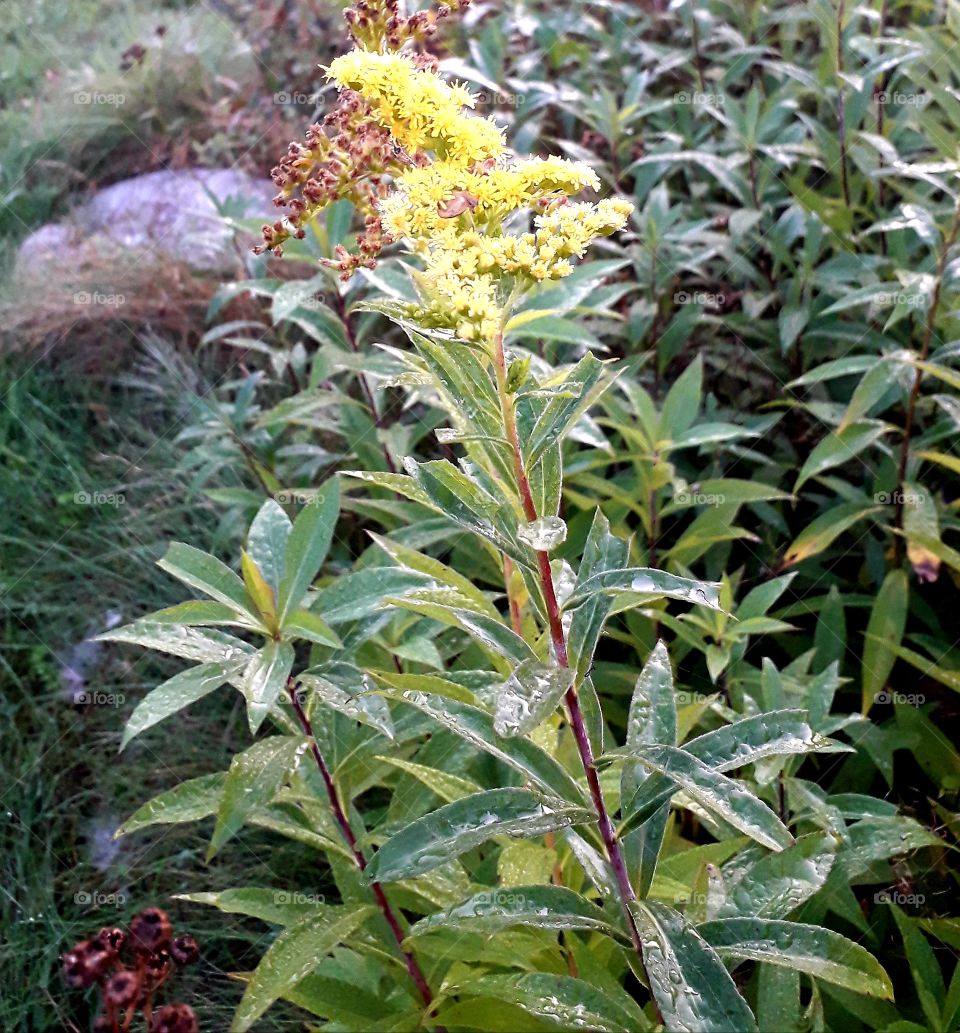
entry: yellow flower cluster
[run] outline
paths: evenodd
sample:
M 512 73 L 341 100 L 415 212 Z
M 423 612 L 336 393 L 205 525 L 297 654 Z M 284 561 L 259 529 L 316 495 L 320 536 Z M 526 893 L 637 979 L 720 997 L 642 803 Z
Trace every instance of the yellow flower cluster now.
M 498 156 L 504 149 L 502 132 L 492 120 L 464 114 L 463 108 L 473 107 L 474 97 L 463 85 L 447 85 L 435 71 L 418 67 L 410 57 L 397 53 L 378 53 L 357 49 L 335 59 L 328 69 L 328 74 L 340 87 L 354 90 L 372 105 L 380 123 L 410 155 L 432 150 L 439 156 L 464 166 Z
M 582 257 L 592 240 L 601 235 L 609 235 L 623 227 L 633 207 L 622 199 L 608 199 L 595 204 L 566 202 L 556 205 L 535 219 L 535 231 L 517 235 L 493 236 L 448 225 L 430 238 L 417 241 L 415 247 L 425 260 L 425 271 L 420 279 L 421 288 L 430 303 L 421 315 L 433 326 L 449 326 L 463 339 L 489 341 L 496 334 L 502 321 L 501 284 L 506 277 L 528 283 L 559 279 L 572 272 L 571 257 Z
M 383 231 L 391 240 L 408 239 L 426 267 L 417 280 L 424 304 L 415 316 L 426 326 L 448 328 L 467 340 L 491 341 L 503 324 L 506 299 L 514 291 L 568 275 L 572 270 L 571 258 L 581 257 L 593 238 L 615 232 L 625 224 L 633 207 L 624 200 L 605 200 L 595 204 L 569 201 L 584 189 L 599 189 L 599 177 L 586 165 L 555 157 L 507 161 L 501 132 L 491 120 L 468 113 L 474 98 L 464 86 L 446 84 L 436 72 L 399 53 L 357 49 L 333 61 L 327 73 L 341 88 L 353 90 L 369 103 L 375 119 L 407 153 L 411 164 L 394 180 L 392 193 L 382 199 L 378 208 Z M 514 213 L 532 207 L 539 210 L 532 233 L 511 234 L 504 223 Z
M 496 227 L 505 216 L 542 198 L 557 194 L 572 196 L 587 188 L 598 189 L 600 180 L 588 166 L 554 157 L 522 160 L 510 165 L 501 163 L 489 169 L 476 167 L 468 169 L 453 161 L 438 161 L 426 166 L 410 169 L 397 180 L 395 192 L 380 206 L 385 229 L 396 238 L 426 238 L 444 231 L 450 220 L 460 214 L 470 214 L 470 225 Z

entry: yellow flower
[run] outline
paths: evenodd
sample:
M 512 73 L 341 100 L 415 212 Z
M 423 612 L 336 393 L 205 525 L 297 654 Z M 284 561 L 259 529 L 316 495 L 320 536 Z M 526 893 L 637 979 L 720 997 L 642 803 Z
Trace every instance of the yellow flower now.
M 373 105 L 379 123 L 390 131 L 399 145 L 412 154 L 432 150 L 442 158 L 464 166 L 498 156 L 504 149 L 502 131 L 489 119 L 465 114 L 463 108 L 474 106 L 474 98 L 464 86 L 447 84 L 436 72 L 417 67 L 412 59 L 400 53 L 378 53 L 358 49 L 336 58 L 328 68 L 328 75 L 343 88 L 354 90 Z

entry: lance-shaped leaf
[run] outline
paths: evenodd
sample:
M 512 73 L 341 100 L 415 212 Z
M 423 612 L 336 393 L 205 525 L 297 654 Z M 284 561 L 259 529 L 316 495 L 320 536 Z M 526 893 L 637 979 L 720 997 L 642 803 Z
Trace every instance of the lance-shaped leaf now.
M 586 801 L 579 785 L 553 757 L 530 740 L 522 737 L 503 739 L 496 735 L 491 715 L 477 707 L 445 696 L 413 690 L 402 690 L 388 687 L 380 690 L 386 695 L 415 707 L 432 718 L 444 728 L 530 778 L 538 785 L 562 799 L 582 804 Z
M 464 928 L 487 933 L 501 930 L 514 925 L 526 925 L 544 929 L 574 929 L 600 932 L 626 940 L 623 930 L 613 925 L 604 911 L 574 891 L 560 886 L 532 885 L 482 891 L 454 907 L 433 913 L 415 924 L 407 935 L 412 938 L 443 928 Z
M 412 589 L 403 596 L 387 597 L 384 602 L 425 616 L 464 630 L 480 643 L 499 667 L 509 669 L 508 661 L 518 664 L 530 659 L 535 659 L 536 655 L 528 643 L 501 620 L 470 608 L 468 599 L 460 597 L 448 602 L 451 593 L 447 591 Z
M 207 854 L 208 860 L 243 827 L 249 814 L 256 808 L 267 803 L 273 798 L 285 776 L 293 768 L 304 745 L 304 741 L 301 737 L 273 736 L 256 743 L 245 751 L 234 756 L 224 784 L 218 808 L 216 825 Z
M 419 463 L 410 458 L 404 462 L 406 470 L 421 488 L 433 508 L 463 528 L 484 538 L 525 566 L 531 566 L 531 557 L 517 541 L 514 533 L 515 519 L 510 508 L 487 493 L 478 481 L 445 459 Z
M 257 613 L 267 630 L 273 634 L 277 629 L 276 591 L 268 582 L 254 560 L 246 550 L 241 550 L 241 568 L 243 576 L 243 580 L 249 595 L 255 606 Z
M 542 385 L 557 390 L 544 407 L 524 444 L 526 466 L 529 470 L 534 466 L 546 448 L 556 442 L 561 441 L 570 428 L 600 396 L 612 380 L 601 383 L 605 365 L 588 351 L 581 360 L 560 379 L 555 378 Z
M 269 499 L 260 508 L 250 526 L 247 537 L 247 550 L 274 591 L 278 591 L 284 572 L 284 558 L 286 547 L 292 528 L 292 523 L 282 508 L 276 501 Z
M 338 577 L 320 590 L 309 605 L 309 612 L 318 614 L 331 625 L 360 620 L 383 611 L 386 598 L 401 597 L 405 593 L 417 588 L 426 589 L 433 585 L 433 579 L 422 573 L 397 567 L 377 567 L 358 570 Z
M 384 844 L 373 858 L 367 870 L 371 881 L 391 881 L 418 876 L 446 863 L 452 858 L 481 845 L 498 835 L 537 836 L 593 819 L 592 811 L 538 795 L 523 789 L 510 788 L 485 791 L 444 806 L 408 825 Z
M 254 647 L 228 634 L 214 630 L 200 630 L 188 626 L 173 624 L 163 621 L 157 622 L 148 617 L 97 636 L 97 640 L 134 644 L 197 662 L 220 662 L 229 664 L 241 661 L 253 655 Z
M 477 783 L 446 771 L 398 758 L 380 755 L 377 760 L 388 765 L 395 767 L 417 779 L 434 793 L 447 802 L 453 802 L 482 790 Z
M 568 650 L 579 680 L 585 678 L 590 668 L 606 617 L 612 604 L 612 598 L 608 594 L 597 592 L 589 598 L 573 612 L 568 637 Z M 585 544 L 574 590 L 574 595 L 591 577 L 621 569 L 626 565 L 630 547 L 627 541 L 610 534 L 608 520 L 598 508 Z
M 568 612 L 585 603 L 594 593 L 598 592 L 638 596 L 637 603 L 653 598 L 669 598 L 720 610 L 720 584 L 687 578 L 652 568 L 627 568 L 604 572 L 592 576 L 578 586 L 563 608 Z
M 657 744 L 676 745 L 678 732 L 672 668 L 665 644 L 659 640 L 642 670 L 635 687 L 628 715 L 626 748 L 630 750 L 645 745 Z M 638 887 L 642 896 L 646 895 L 652 882 L 669 818 L 669 800 L 647 817 L 627 845 L 629 853 L 636 856 L 639 873 Z M 651 773 L 643 765 L 626 762 L 621 773 L 621 801 L 630 801 Z
M 303 597 L 320 568 L 327 553 L 339 513 L 340 503 L 339 479 L 335 476 L 326 482 L 314 498 L 304 507 L 293 526 L 285 546 L 283 565 L 284 572 L 278 590 L 278 613 L 281 626 L 291 613 L 300 608 Z
M 288 642 L 271 640 L 250 659 L 243 673 L 240 688 L 246 698 L 248 721 L 251 733 L 256 733 L 284 689 L 292 668 L 294 657 L 294 647 Z
M 827 834 L 815 833 L 800 838 L 794 845 L 779 853 L 767 854 L 740 872 L 736 878 L 727 880 L 727 899 L 717 918 L 735 917 L 784 918 L 815 894 L 825 883 L 836 859 L 837 839 Z
M 322 618 L 308 610 L 302 609 L 295 611 L 289 615 L 284 623 L 283 633 L 286 638 L 293 639 L 303 639 L 324 646 L 332 648 L 340 648 L 343 644 L 339 637 Z
M 121 824 L 114 834 L 114 839 L 157 824 L 176 824 L 200 820 L 216 814 L 219 808 L 227 776 L 227 772 L 218 772 L 185 781 L 151 799 L 139 808 Z
M 366 694 L 373 687 L 359 671 L 353 668 L 350 688 L 319 675 L 306 673 L 297 677 L 298 686 L 316 694 L 323 704 L 353 719 L 369 726 L 391 739 L 395 737 L 395 727 L 386 701 L 380 695 Z
M 809 725 L 804 711 L 791 709 L 754 715 L 695 738 L 684 745 L 684 750 L 718 772 L 725 772 L 773 756 L 819 752 L 849 752 L 851 748 L 814 732 Z M 642 822 L 669 798 L 673 790 L 664 777 L 655 775 L 647 779 L 639 788 L 634 798 L 623 805 L 624 823 L 622 833 Z M 626 747 L 611 752 L 610 756 L 632 755 L 632 750 Z
M 698 927 L 700 934 L 724 959 L 749 960 L 788 967 L 856 992 L 892 1000 L 893 990 L 889 977 L 879 963 L 864 947 L 833 931 L 822 927 L 772 919 L 748 918 L 728 918 L 706 923 Z
M 800 533 L 787 550 L 783 559 L 783 567 L 798 563 L 820 553 L 845 531 L 861 520 L 880 511 L 882 507 L 874 505 L 867 505 L 860 502 L 848 502 L 833 506 L 814 520 Z
M 284 930 L 262 958 L 247 987 L 233 1020 L 230 1033 L 245 1033 L 276 1000 L 314 971 L 323 959 L 339 944 L 349 937 L 376 910 L 371 906 L 332 908 L 321 917 L 309 916 Z
M 242 579 L 221 561 L 213 556 L 185 543 L 174 542 L 169 547 L 165 555 L 158 563 L 160 567 L 184 583 L 241 612 L 250 613 L 250 603 Z
M 242 663 L 229 664 L 219 663 L 203 663 L 179 673 L 152 690 L 136 707 L 127 722 L 120 746 L 121 751 L 137 735 L 194 702 L 214 691 L 226 682 L 238 675 L 242 668 Z
M 642 941 L 643 958 L 653 994 L 663 1019 L 665 1029 L 673 1033 L 756 1033 L 757 1025 L 752 1013 L 720 959 L 696 929 L 687 923 L 681 914 L 668 906 L 651 901 L 631 905 Z
M 495 733 L 503 738 L 529 734 L 554 712 L 566 691 L 573 686 L 575 675 L 571 669 L 544 664 L 535 659 L 528 659 L 518 665 L 497 692 L 494 726 Z
M 793 837 L 777 816 L 766 804 L 736 781 L 718 772 L 683 749 L 662 745 L 640 746 L 634 753 L 640 762 L 671 780 L 698 804 L 721 818 L 740 831 L 773 850 L 781 850 L 793 843 Z
M 300 893 L 286 892 L 275 888 L 255 887 L 230 888 L 217 892 L 203 892 L 176 895 L 175 899 L 212 906 L 227 914 L 238 914 L 256 918 L 271 924 L 283 926 L 293 925 L 308 917 L 318 918 L 331 909 L 324 904 L 323 899 Z
M 614 995 L 613 991 L 602 989 L 583 979 L 549 973 L 532 972 L 517 976 L 513 974 L 487 975 L 471 980 L 464 991 L 472 996 L 490 996 L 514 1005 L 556 1030 L 589 1030 L 598 1033 L 632 1033 L 653 1028 L 638 1007 L 624 992 Z

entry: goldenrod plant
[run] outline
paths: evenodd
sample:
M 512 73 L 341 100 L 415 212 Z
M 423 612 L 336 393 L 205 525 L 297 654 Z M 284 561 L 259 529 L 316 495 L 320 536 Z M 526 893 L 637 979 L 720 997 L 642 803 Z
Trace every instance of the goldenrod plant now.
M 283 927 L 247 983 L 232 1029 L 246 1031 L 281 997 L 306 1010 L 329 1029 L 746 1031 L 794 1021 L 823 988 L 880 1002 L 893 998 L 890 977 L 864 945 L 822 923 L 831 909 L 858 929 L 856 904 L 845 890 L 879 858 L 845 819 L 878 820 L 902 850 L 938 843 L 917 821 L 820 790 L 808 772 L 851 747 L 839 738 L 853 718 L 831 714 L 837 667 L 813 676 L 802 656 L 782 671 L 766 660 L 752 696 L 688 700 L 677 688 L 664 630 L 691 640 L 705 626 L 720 652 L 707 656 L 717 677 L 742 655 L 776 597 L 777 581 L 734 605 L 732 584 L 660 569 L 654 530 L 643 543 L 613 534 L 599 507 L 571 533 L 563 514 L 564 442 L 575 437 L 596 447 L 601 469 L 611 454 L 589 412 L 610 393 L 622 370 L 582 346 L 577 361 L 556 366 L 520 344 L 522 328 L 576 308 L 588 248 L 603 237 L 631 235 L 632 204 L 620 195 L 595 200 L 602 183 L 588 165 L 556 157 L 520 158 L 510 152 L 496 120 L 471 113 L 471 92 L 443 77 L 424 47 L 449 7 L 404 16 L 395 0 L 359 0 L 348 14 L 356 46 L 325 71 L 341 93 L 336 107 L 274 170 L 284 215 L 264 230 L 263 251 L 302 239 L 346 199 L 365 222 L 355 247 L 326 256 L 345 279 L 373 273 L 383 255 L 399 258 L 409 289 L 363 307 L 402 326 L 412 347 L 390 351 L 406 368 L 397 386 L 430 398 L 449 424 L 436 430 L 437 459 L 405 458 L 399 468 L 346 469 L 312 489 L 261 505 L 235 569 L 186 543 L 173 544 L 160 566 L 203 596 L 153 614 L 104 637 L 164 651 L 197 663 L 148 694 L 129 720 L 124 743 L 225 684 L 240 690 L 255 740 L 225 771 L 184 782 L 144 805 L 120 831 L 215 816 L 211 856 L 249 824 L 314 847 L 337 892 L 246 887 L 185 897 Z M 623 743 L 611 738 L 599 665 L 636 626 L 650 647 L 631 677 Z M 665 418 L 691 426 L 701 401 L 690 381 L 664 405 Z M 358 511 L 374 515 L 386 532 L 358 542 L 352 522 Z M 649 397 L 626 388 L 642 427 L 659 423 Z

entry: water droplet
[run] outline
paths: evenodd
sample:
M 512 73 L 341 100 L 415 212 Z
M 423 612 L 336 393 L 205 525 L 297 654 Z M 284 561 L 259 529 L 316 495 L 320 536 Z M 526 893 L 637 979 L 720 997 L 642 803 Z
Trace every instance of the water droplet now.
M 521 541 L 538 551 L 548 552 L 557 547 L 565 541 L 567 536 L 567 525 L 561 518 L 554 516 L 540 518 L 518 528 L 518 536 Z

